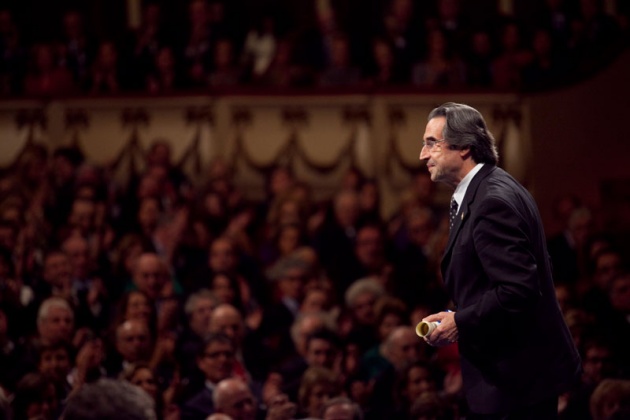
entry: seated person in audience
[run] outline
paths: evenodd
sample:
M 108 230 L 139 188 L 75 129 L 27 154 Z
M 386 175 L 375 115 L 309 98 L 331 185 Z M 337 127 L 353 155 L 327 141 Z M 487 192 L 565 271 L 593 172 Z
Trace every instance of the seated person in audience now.
M 466 78 L 464 63 L 457 57 L 453 56 L 445 34 L 440 29 L 435 29 L 429 32 L 427 39 L 427 55 L 425 60 L 421 61 L 414 65 L 412 75 L 412 81 L 414 85 L 427 88 L 444 87 L 450 88 L 462 86 Z
M 203 420 L 215 411 L 215 407 L 213 395 L 218 384 L 223 380 L 233 376 L 234 357 L 235 357 L 234 347 L 230 338 L 222 334 L 213 334 L 208 337 L 202 350 L 197 357 L 197 366 L 204 375 L 205 381 L 203 388 L 196 394 L 185 402 L 182 408 L 181 420 Z
M 261 369 L 255 364 L 261 360 L 259 354 L 261 345 L 256 336 L 249 335 L 245 326 L 242 314 L 233 306 L 228 304 L 219 304 L 212 312 L 210 322 L 210 329 L 211 333 L 220 333 L 229 337 L 233 342 L 235 350 L 234 372 L 235 376 L 239 377 L 249 383 L 252 381 L 249 371 L 250 366 L 255 369 Z
M 335 365 L 340 355 L 341 344 L 338 336 L 331 330 L 324 328 L 313 332 L 307 337 L 306 342 L 305 353 L 303 358 L 295 358 L 280 366 L 278 370 L 282 380 L 281 391 L 284 393 L 293 401 L 297 401 L 297 396 L 302 376 L 309 367 L 321 367 L 329 369 L 335 369 Z
M 128 82 L 125 73 L 123 65 L 119 62 L 118 49 L 114 43 L 110 41 L 106 41 L 99 44 L 97 55 L 92 66 L 90 80 L 90 85 L 89 92 L 95 94 L 114 94 L 125 90 Z
M 214 55 L 214 67 L 208 77 L 208 85 L 213 88 L 232 87 L 238 84 L 242 78 L 241 69 L 235 64 L 235 57 L 233 51 L 234 47 L 231 41 L 226 39 L 216 41 Z
M 67 380 L 72 368 L 72 354 L 74 350 L 69 343 L 59 342 L 58 343 L 49 345 L 44 345 L 39 348 L 39 355 L 38 372 L 43 375 L 53 383 L 56 389 L 57 394 L 61 400 L 65 400 L 72 389 L 72 387 Z
M 375 380 L 370 407 L 371 414 L 385 415 L 387 411 L 383 412 L 382 410 L 388 410 L 394 406 L 394 397 L 393 392 L 398 374 L 408 365 L 417 362 L 420 358 L 422 354 L 422 347 L 423 343 L 419 341 L 414 328 L 407 326 L 401 326 L 395 328 L 383 343 L 381 347 L 381 354 L 390 364 L 373 378 Z M 363 360 L 364 367 L 370 363 L 369 360 Z
M 48 379 L 44 376 L 38 373 L 28 373 L 18 382 L 12 403 L 13 419 L 36 419 L 52 420 L 58 418 L 60 403 L 52 380 Z
M 601 420 L 630 418 L 630 380 L 624 379 L 604 379 L 595 389 L 590 398 L 590 413 L 593 420 Z
M 265 344 L 270 355 L 274 356 L 275 362 L 280 362 L 291 355 L 292 345 L 289 333 L 289 329 L 298 313 L 308 272 L 309 266 L 303 259 L 293 256 L 288 256 L 277 262 L 269 271 L 269 276 L 272 283 L 274 302 L 265 310 L 259 332 L 265 337 Z
M 376 329 L 376 316 L 375 305 L 379 298 L 385 294 L 382 286 L 377 280 L 372 277 L 368 277 L 356 281 L 348 288 L 345 294 L 345 298 L 346 308 L 349 310 L 351 319 L 351 329 L 348 335 L 352 335 L 360 346 L 362 352 L 378 344 L 378 337 Z
M 88 418 L 96 418 L 104 420 L 124 419 L 147 420 L 154 420 L 156 416 L 154 404 L 146 393 L 137 387 L 126 382 L 109 379 L 101 379 L 96 382 L 88 384 L 83 387 L 69 399 L 66 407 L 62 414 L 63 420 L 82 420 Z
M 324 68 L 319 78 L 319 86 L 350 86 L 359 84 L 361 80 L 361 73 L 359 69 L 353 66 L 351 62 L 350 45 L 347 37 L 341 34 L 338 34 L 332 37 L 330 51 L 330 61 L 327 67 Z
M 146 76 L 146 90 L 152 94 L 173 92 L 182 88 L 184 83 L 177 67 L 173 51 L 170 47 L 165 46 L 159 49 L 154 58 L 154 62 L 151 69 Z
M 74 313 L 69 303 L 64 299 L 57 297 L 52 297 L 45 300 L 41 305 L 38 312 L 37 323 L 37 328 L 38 334 L 35 340 L 42 345 L 50 345 L 62 342 L 71 343 L 74 332 Z
M 428 393 L 436 392 L 438 389 L 438 384 L 439 378 L 436 370 L 432 365 L 425 361 L 419 360 L 410 364 L 398 373 L 397 385 L 394 391 L 394 398 L 397 404 L 398 415 L 401 418 L 407 418 L 414 404 L 419 398 Z
M 320 415 L 323 420 L 359 420 L 363 418 L 363 412 L 359 406 L 347 397 L 337 397 L 327 401 L 323 407 Z
M 201 289 L 188 297 L 184 306 L 187 323 L 184 327 L 184 331 L 180 338 L 178 348 L 185 367 L 189 361 L 193 361 L 203 344 L 205 340 L 211 333 L 210 325 L 212 312 L 218 304 L 218 301 L 214 294 L 205 289 Z
M 24 92 L 29 95 L 43 96 L 68 94 L 72 93 L 75 89 L 71 73 L 65 68 L 58 66 L 52 45 L 41 44 L 34 47 L 34 55 L 33 70 L 26 75 Z
M 213 394 L 213 400 L 216 413 L 223 413 L 231 419 L 248 420 L 255 420 L 259 412 L 257 401 L 247 383 L 241 379 L 237 378 L 227 378 L 219 382 L 216 387 Z
M 138 319 L 131 319 L 125 321 L 116 328 L 115 337 L 115 347 L 117 355 L 108 360 L 108 372 L 110 376 L 117 376 L 123 371 L 138 362 L 148 362 L 152 354 L 154 343 L 147 324 L 143 321 Z
M 304 373 L 301 380 L 297 398 L 299 413 L 306 418 L 318 418 L 325 402 L 330 399 L 340 395 L 341 389 L 338 378 L 334 371 L 323 367 L 313 366 L 307 369 Z

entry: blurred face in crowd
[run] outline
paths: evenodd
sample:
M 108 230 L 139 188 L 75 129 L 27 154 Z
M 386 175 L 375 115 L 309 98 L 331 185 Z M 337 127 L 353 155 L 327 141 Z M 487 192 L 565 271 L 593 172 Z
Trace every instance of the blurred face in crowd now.
M 359 205 L 356 193 L 349 191 L 344 191 L 337 196 L 335 203 L 335 216 L 338 223 L 341 227 L 349 227 L 354 225 L 359 213 Z
M 149 330 L 147 324 L 140 320 L 131 319 L 125 322 L 118 327 L 117 332 L 116 348 L 125 361 L 132 363 L 143 360 L 147 360 L 150 354 L 151 346 L 151 340 Z
M 44 342 L 55 343 L 63 341 L 69 342 L 71 340 L 74 328 L 74 324 L 73 313 L 67 308 L 60 306 L 51 306 L 47 315 L 41 321 L 38 326 L 40 336 Z
M 211 298 L 201 297 L 197 301 L 195 307 L 190 315 L 189 325 L 192 331 L 200 337 L 206 337 L 210 332 L 210 324 L 213 311 L 215 307 L 215 303 Z
M 48 283 L 55 287 L 60 288 L 64 287 L 64 285 L 69 285 L 71 281 L 72 270 L 70 261 L 67 255 L 61 252 L 56 252 L 47 256 L 44 262 L 43 278 Z
M 256 401 L 251 391 L 247 385 L 239 379 L 229 379 L 220 384 L 222 390 L 220 400 L 217 405 L 217 410 L 235 420 L 254 420 L 256 417 Z
M 597 384 L 603 379 L 609 376 L 611 372 L 612 358 L 611 351 L 606 347 L 598 345 L 595 345 L 590 347 L 586 350 L 583 362 L 583 382 L 590 384 Z
M 152 233 L 155 229 L 157 227 L 160 216 L 160 212 L 158 200 L 154 198 L 145 198 L 141 200 L 140 205 L 138 212 L 138 221 L 143 231 L 148 234 Z
M 96 209 L 94 202 L 83 199 L 73 201 L 71 212 L 69 219 L 69 224 L 74 227 L 78 228 L 83 234 L 90 232 L 93 228 Z
M 226 274 L 215 274 L 212 280 L 212 291 L 221 303 L 233 303 L 236 295 L 236 293 L 230 280 Z
M 334 387 L 327 383 L 317 383 L 313 385 L 313 386 L 308 397 L 306 410 L 309 418 L 318 418 L 321 412 L 322 408 L 327 401 L 334 396 L 335 392 Z
M 234 248 L 231 242 L 224 238 L 218 238 L 212 243 L 209 258 L 209 264 L 211 269 L 216 272 L 220 271 L 233 272 L 236 267 L 236 257 Z
M 409 327 L 399 327 L 391 333 L 387 353 L 387 359 L 395 366 L 399 369 L 401 369 L 408 364 L 416 362 L 419 358 L 419 343 L 418 338 L 413 330 Z
M 278 280 L 278 286 L 282 296 L 285 297 L 297 300 L 301 299 L 303 293 L 303 289 L 306 276 L 305 269 L 294 267 L 287 270 Z
M 238 310 L 232 306 L 224 303 L 213 310 L 210 322 L 210 329 L 212 333 L 221 333 L 229 337 L 233 342 L 236 348 L 238 347 L 242 341 L 244 333 L 244 326 L 242 317 Z
M 290 172 L 285 168 L 276 168 L 272 173 L 270 179 L 270 190 L 272 195 L 276 196 L 285 192 L 293 185 L 294 179 Z
M 278 242 L 278 248 L 281 255 L 286 255 L 297 249 L 300 243 L 300 239 L 301 233 L 299 227 L 292 225 L 281 228 L 279 235 Z
M 149 395 L 155 400 L 158 395 L 158 389 L 156 380 L 154 375 L 151 369 L 144 367 L 136 370 L 136 371 L 130 379 L 131 383 L 141 388 Z
M 360 324 L 365 325 L 369 325 L 374 324 L 376 317 L 375 313 L 374 308 L 377 298 L 371 291 L 365 291 L 356 297 L 352 307 L 355 320 Z
M 73 236 L 65 241 L 63 245 L 63 249 L 68 256 L 70 261 L 74 277 L 78 279 L 84 279 L 88 276 L 90 259 L 89 256 L 89 249 L 87 241 L 81 237 L 77 236 Z
M 293 337 L 295 346 L 299 354 L 304 355 L 306 354 L 306 349 L 307 337 L 315 331 L 323 327 L 324 327 L 324 322 L 320 317 L 312 315 L 304 317 L 300 322 L 299 327 L 297 333 L 297 337 Z
M 323 311 L 327 309 L 328 303 L 328 299 L 325 291 L 320 289 L 311 289 L 307 291 L 300 308 L 300 313 L 315 313 Z
M 373 267 L 379 264 L 383 258 L 383 246 L 381 234 L 378 228 L 371 226 L 366 226 L 358 231 L 356 240 L 355 251 L 358 260 L 364 265 L 368 267 Z
M 397 327 L 402 325 L 403 321 L 399 315 L 395 313 L 387 313 L 382 319 L 378 327 L 378 333 L 381 341 L 388 337 L 391 332 Z
M 308 341 L 305 359 L 309 366 L 317 366 L 321 367 L 332 368 L 337 354 L 337 350 L 333 344 L 327 340 L 319 338 L 313 338 Z
M 617 252 L 603 252 L 597 258 L 595 264 L 594 283 L 603 290 L 608 290 L 611 280 L 618 275 L 621 271 L 622 264 L 621 257 Z
M 54 349 L 47 349 L 42 352 L 40 356 L 39 367 L 39 372 L 44 375 L 50 378 L 57 383 L 64 381 L 70 370 L 71 366 L 69 354 L 66 348 L 58 348 Z
M 144 253 L 138 259 L 134 274 L 134 282 L 138 290 L 142 291 L 150 298 L 154 300 L 160 297 L 166 281 L 166 277 L 163 264 L 157 255 L 152 253 Z
M 204 374 L 205 378 L 213 383 L 217 383 L 224 379 L 228 378 L 232 374 L 234 359 L 234 349 L 232 344 L 220 341 L 214 341 L 207 345 L 202 356 L 198 359 L 197 364 L 199 368 Z
M 125 315 L 125 320 L 134 319 L 138 319 L 143 321 L 148 324 L 150 320 L 152 312 L 151 303 L 147 297 L 143 293 L 135 291 L 136 292 L 130 292 L 127 304 Z
M 630 314 L 630 275 L 624 275 L 614 279 L 611 284 L 609 295 L 611 303 L 614 309 L 622 314 L 626 315 Z
M 436 385 L 435 381 L 431 376 L 429 370 L 421 366 L 415 366 L 408 370 L 407 379 L 407 386 L 405 390 L 405 393 L 409 401 L 413 402 L 424 393 L 436 390 Z
M 170 166 L 171 162 L 171 151 L 169 145 L 165 143 L 160 142 L 153 145 L 150 152 L 147 156 L 147 162 L 149 166 L 159 165 L 166 167 Z
M 37 395 L 28 405 L 26 409 L 26 418 L 31 419 L 55 419 L 58 405 L 56 390 L 52 382 L 49 382 L 44 391 L 43 395 Z

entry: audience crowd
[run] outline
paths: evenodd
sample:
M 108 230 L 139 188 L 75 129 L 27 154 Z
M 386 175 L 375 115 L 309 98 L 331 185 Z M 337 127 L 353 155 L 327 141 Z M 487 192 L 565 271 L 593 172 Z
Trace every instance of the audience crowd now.
M 144 4 L 138 26 L 125 31 L 124 17 L 126 10 L 119 1 L 117 27 L 96 35 L 97 19 L 108 20 L 82 2 L 55 21 L 55 15 L 34 20 L 36 12 L 27 6 L 0 7 L 0 95 L 42 97 L 133 92 L 153 94 L 253 87 L 280 88 L 360 88 L 415 87 L 419 89 L 536 90 L 553 88 L 582 79 L 608 63 L 627 43 L 630 9 L 627 2 L 617 0 L 615 16 L 608 14 L 602 0 L 549 0 L 513 2 L 526 8 L 528 13 L 508 15 L 499 9 L 499 1 L 464 2 L 457 0 L 439 0 L 419 2 L 408 0 L 321 0 L 314 1 L 192 0 L 188 2 L 149 1 Z
M 440 280 L 440 255 L 448 238 L 448 223 L 426 169 L 413 174 L 396 213 L 384 219 L 380 211 L 379 185 L 356 169 L 348 170 L 331 200 L 315 201 L 309 184 L 281 165 L 267 173 L 266 198 L 260 201 L 248 200 L 236 184 L 230 167 L 218 158 L 210 164 L 203 179 L 192 179 L 172 163 L 169 145 L 156 140 L 147 152 L 144 169 L 123 182 L 106 167 L 89 163 L 78 148 L 60 147 L 50 152 L 43 146 L 33 143 L 12 166 L 0 171 L 0 419 L 56 419 L 68 407 L 68 420 L 102 405 L 102 410 L 117 411 L 134 393 L 116 385 L 142 390 L 150 414 L 159 419 L 397 419 L 459 419 L 468 413 L 461 392 L 462 384 L 456 344 L 436 350 L 416 336 L 414 326 L 427 314 L 451 308 Z M 596 214 L 571 195 L 558 200 L 555 210 L 564 230 L 549 237 L 549 250 L 554 266 L 558 300 L 583 359 L 583 376 L 574 389 L 560 398 L 559 411 L 562 419 L 591 419 L 629 418 L 630 390 L 630 277 L 624 245 L 601 228 Z M 122 399 L 108 404 L 102 392 L 110 392 Z

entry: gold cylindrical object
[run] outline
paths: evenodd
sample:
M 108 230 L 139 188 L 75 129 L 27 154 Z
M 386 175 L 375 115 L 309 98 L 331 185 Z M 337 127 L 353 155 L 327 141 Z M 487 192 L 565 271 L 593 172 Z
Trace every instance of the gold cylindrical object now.
M 429 322 L 423 321 L 419 323 L 418 323 L 416 327 L 416 334 L 420 337 L 425 337 L 430 335 L 435 329 L 439 324 L 439 322 Z

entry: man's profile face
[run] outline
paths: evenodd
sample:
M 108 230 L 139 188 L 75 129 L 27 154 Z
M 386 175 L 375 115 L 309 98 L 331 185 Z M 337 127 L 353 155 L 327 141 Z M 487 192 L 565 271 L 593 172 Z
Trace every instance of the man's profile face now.
M 425 160 L 429 171 L 431 175 L 431 180 L 435 182 L 442 182 L 455 187 L 459 181 L 458 175 L 462 165 L 462 161 L 459 150 L 455 150 L 449 149 L 447 143 L 439 140 L 444 140 L 443 132 L 446 121 L 446 117 L 435 117 L 428 121 L 423 138 L 425 144 L 436 143 L 431 147 L 428 145 L 423 146 L 420 155 L 420 160 Z

